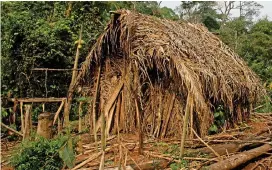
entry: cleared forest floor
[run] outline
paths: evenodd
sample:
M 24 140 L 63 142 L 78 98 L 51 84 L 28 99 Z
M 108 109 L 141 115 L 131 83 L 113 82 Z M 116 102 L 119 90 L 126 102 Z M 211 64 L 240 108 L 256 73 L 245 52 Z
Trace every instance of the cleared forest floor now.
M 251 159 L 242 163 L 234 169 L 255 170 L 265 170 L 272 169 L 272 148 L 271 144 L 272 140 L 272 113 L 268 114 L 252 114 L 248 122 L 242 124 L 234 128 L 218 134 L 208 136 L 202 139 L 214 150 L 209 149 L 205 144 L 198 139 L 186 140 L 185 146 L 186 150 L 185 155 L 182 160 L 179 159 L 180 147 L 180 139 L 171 138 L 161 139 L 156 139 L 152 137 L 145 136 L 144 141 L 144 155 L 138 155 L 138 138 L 137 134 L 122 134 L 110 136 L 107 140 L 105 152 L 105 169 L 118 169 L 118 166 L 128 169 L 140 169 L 145 170 L 150 169 L 212 169 L 216 167 L 215 165 L 219 160 L 223 161 L 230 160 L 232 164 L 244 156 L 240 154 L 251 155 Z M 101 143 L 97 141 L 98 150 L 89 134 L 82 134 L 83 150 L 84 151 L 76 156 L 76 167 L 79 169 L 98 169 L 101 161 L 102 151 L 100 153 Z M 1 145 L 2 152 L 1 153 L 1 165 L 2 169 L 14 169 L 8 165 L 10 154 L 13 149 L 19 142 L 9 142 L 2 138 Z M 264 153 L 258 153 L 258 149 L 267 146 Z M 255 149 L 257 154 L 250 152 Z

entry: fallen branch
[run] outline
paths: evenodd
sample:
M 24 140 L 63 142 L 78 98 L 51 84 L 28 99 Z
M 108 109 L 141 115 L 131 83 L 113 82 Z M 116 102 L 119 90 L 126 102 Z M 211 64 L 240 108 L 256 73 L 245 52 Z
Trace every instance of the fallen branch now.
M 272 149 L 271 145 L 267 144 L 266 144 L 257 148 L 234 155 L 225 160 L 219 162 L 211 165 L 207 168 L 211 170 L 218 170 L 216 169 L 225 170 L 233 169 L 245 163 L 250 160 L 259 156 L 267 152 Z
M 9 127 L 3 123 L 1 121 L 1 126 L 2 126 L 11 131 L 18 135 L 24 137 L 22 136 L 24 135 L 19 132 Z
M 205 145 L 216 155 L 219 159 L 221 159 L 220 155 L 211 147 L 204 141 L 199 137 L 193 128 L 192 127 L 192 131 L 197 138 Z
M 76 170 L 80 168 L 91 161 L 97 158 L 101 155 L 102 155 L 103 151 L 100 151 L 100 152 L 93 155 L 89 158 L 86 160 L 75 166 L 72 170 Z M 106 152 L 110 150 L 110 148 L 106 148 L 104 152 Z

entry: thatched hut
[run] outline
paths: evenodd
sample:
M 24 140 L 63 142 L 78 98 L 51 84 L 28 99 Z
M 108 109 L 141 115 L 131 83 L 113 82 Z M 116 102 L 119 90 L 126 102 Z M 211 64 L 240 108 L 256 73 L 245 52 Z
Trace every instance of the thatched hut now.
M 203 26 L 183 22 L 181 23 L 157 18 L 125 10 L 112 12 L 112 18 L 105 30 L 94 45 L 82 66 L 77 78 L 77 85 L 92 87 L 89 95 L 93 97 L 93 101 L 89 109 L 98 130 L 100 126 L 100 113 L 105 113 L 108 132 L 116 133 L 117 125 L 124 132 L 133 132 L 137 127 L 137 123 L 141 124 L 143 132 L 158 137 L 180 135 L 185 110 L 190 112 L 189 126 L 202 136 L 206 134 L 213 121 L 213 113 L 219 105 L 224 108 L 228 127 L 247 118 L 250 111 L 250 106 L 255 103 L 264 92 L 257 76 L 250 69 L 245 62 L 216 36 L 210 32 Z

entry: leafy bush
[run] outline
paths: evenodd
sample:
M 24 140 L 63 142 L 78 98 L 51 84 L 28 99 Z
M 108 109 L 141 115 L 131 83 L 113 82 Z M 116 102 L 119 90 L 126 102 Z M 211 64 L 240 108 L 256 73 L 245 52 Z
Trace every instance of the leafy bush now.
M 62 168 L 65 163 L 69 167 L 73 167 L 74 157 L 74 151 L 72 143 L 72 139 L 65 136 L 60 136 L 55 139 L 51 139 L 51 140 L 40 137 L 33 141 L 24 141 L 15 152 L 12 157 L 11 162 L 15 169 L 22 170 L 34 169 L 45 170 L 57 170 Z

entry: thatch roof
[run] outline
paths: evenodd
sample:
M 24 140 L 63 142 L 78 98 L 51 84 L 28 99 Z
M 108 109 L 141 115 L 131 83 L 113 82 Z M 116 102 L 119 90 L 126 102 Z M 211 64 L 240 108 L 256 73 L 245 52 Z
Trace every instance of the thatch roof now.
M 182 94 L 186 98 L 188 91 L 192 91 L 193 104 L 194 110 L 201 118 L 200 122 L 205 121 L 210 122 L 209 116 L 216 105 L 221 104 L 228 108 L 231 116 L 233 115 L 235 105 L 240 104 L 247 107 L 260 98 L 264 93 L 259 79 L 256 75 L 237 54 L 226 45 L 215 35 L 210 32 L 203 26 L 183 22 L 181 23 L 157 18 L 125 10 L 120 10 L 112 14 L 112 19 L 105 30 L 94 45 L 82 66 L 82 70 L 79 74 L 78 80 L 86 77 L 93 67 L 104 60 L 106 56 L 113 60 L 118 56 L 136 65 L 139 70 L 146 79 L 152 81 L 150 69 L 161 73 L 159 80 L 166 79 L 171 80 L 169 87 L 178 94 Z M 203 131 L 206 131 L 208 127 L 204 127 Z

